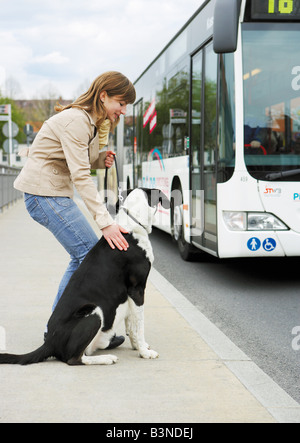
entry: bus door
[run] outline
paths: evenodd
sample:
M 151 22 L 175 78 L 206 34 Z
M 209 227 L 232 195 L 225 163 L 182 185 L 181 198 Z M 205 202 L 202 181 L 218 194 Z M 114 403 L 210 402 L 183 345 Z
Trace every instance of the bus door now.
M 217 62 L 218 58 L 213 49 L 212 42 L 195 54 L 192 56 L 191 69 L 191 110 L 190 114 L 191 122 L 190 128 L 191 140 L 191 178 L 192 200 L 191 241 L 195 244 L 217 252 L 217 226 L 216 195 L 217 181 L 216 158 L 217 128 Z
M 141 156 L 142 152 L 143 120 L 143 99 L 140 99 L 134 106 L 133 110 L 134 114 L 133 131 L 133 187 L 138 187 L 142 186 L 142 175 Z

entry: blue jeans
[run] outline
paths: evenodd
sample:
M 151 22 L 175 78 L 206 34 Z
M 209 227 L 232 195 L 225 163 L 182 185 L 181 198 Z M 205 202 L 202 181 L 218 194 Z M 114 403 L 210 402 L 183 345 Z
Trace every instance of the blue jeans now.
M 70 256 L 70 261 L 60 283 L 57 295 L 52 308 L 53 311 L 58 302 L 73 273 L 78 267 L 92 247 L 97 243 L 98 237 L 86 219 L 72 199 L 65 197 L 47 197 L 28 194 L 24 193 L 24 199 L 27 210 L 32 218 L 40 224 L 52 232 L 55 237 L 63 246 Z

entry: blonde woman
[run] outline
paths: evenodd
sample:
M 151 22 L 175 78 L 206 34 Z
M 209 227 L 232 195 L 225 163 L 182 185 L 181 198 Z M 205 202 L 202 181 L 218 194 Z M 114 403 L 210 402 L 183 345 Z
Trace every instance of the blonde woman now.
M 99 239 L 73 200 L 73 183 L 110 246 L 122 250 L 128 249 L 128 243 L 122 234 L 125 230 L 114 222 L 100 198 L 90 174 L 90 169 L 109 167 L 113 164 L 113 151 L 99 153 L 99 149 L 107 144 L 109 132 L 113 130 L 118 123 L 121 115 L 126 113 L 126 104 L 135 102 L 135 89 L 131 82 L 120 72 L 111 71 L 98 76 L 87 91 L 71 104 L 64 107 L 59 105 L 54 109 L 59 112 L 44 123 L 28 152 L 28 158 L 24 167 L 14 183 L 15 188 L 23 192 L 26 208 L 33 219 L 50 230 L 70 255 L 70 263 L 62 279 L 53 305 L 54 309 L 70 278 L 88 252 Z

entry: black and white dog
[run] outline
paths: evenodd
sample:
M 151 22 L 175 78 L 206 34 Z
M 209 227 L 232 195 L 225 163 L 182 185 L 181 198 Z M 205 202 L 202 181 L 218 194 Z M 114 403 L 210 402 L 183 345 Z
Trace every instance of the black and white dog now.
M 152 249 L 148 236 L 152 229 L 152 225 L 157 206 L 160 202 L 164 208 L 169 208 L 169 199 L 159 190 L 139 188 L 129 192 L 117 216 L 117 223 L 127 229 L 129 233 L 124 235 L 129 243 L 128 251 L 121 251 L 111 248 L 103 237 L 88 254 L 80 266 L 71 278 L 48 323 L 48 332 L 44 344 L 36 350 L 25 355 L 0 354 L 0 364 L 19 364 L 23 365 L 41 362 L 52 356 L 70 365 L 111 364 L 117 362 L 117 357 L 113 355 L 91 355 L 98 349 L 107 349 L 114 335 L 115 327 L 121 320 L 125 319 L 126 333 L 130 339 L 133 349 L 137 349 L 141 357 L 149 359 L 158 357 L 158 352 L 149 349 L 144 337 L 144 294 L 146 283 L 153 259 Z

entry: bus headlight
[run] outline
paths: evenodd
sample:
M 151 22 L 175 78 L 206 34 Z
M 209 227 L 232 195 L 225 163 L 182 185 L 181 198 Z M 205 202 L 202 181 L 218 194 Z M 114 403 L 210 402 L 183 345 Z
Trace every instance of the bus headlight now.
M 287 230 L 288 228 L 284 223 L 272 214 L 266 213 L 248 213 L 248 230 Z
M 243 212 L 231 212 L 223 211 L 223 216 L 225 223 L 228 228 L 229 229 L 233 231 L 246 231 L 247 229 L 247 213 Z
M 288 230 L 289 228 L 280 220 L 272 214 L 268 213 L 261 213 L 224 211 L 223 216 L 227 228 L 233 231 L 261 231 Z

